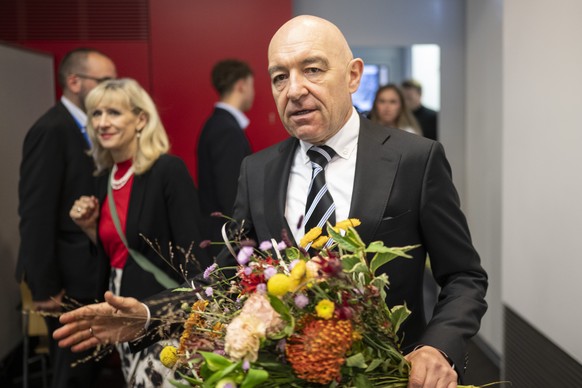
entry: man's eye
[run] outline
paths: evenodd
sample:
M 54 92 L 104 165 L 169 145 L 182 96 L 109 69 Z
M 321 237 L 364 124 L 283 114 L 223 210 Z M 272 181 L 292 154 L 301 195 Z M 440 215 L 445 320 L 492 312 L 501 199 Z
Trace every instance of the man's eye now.
M 281 74 L 273 77 L 273 82 L 275 85 L 279 84 L 287 78 L 287 76 L 283 74 Z
M 308 68 L 304 71 L 308 74 L 316 74 L 321 72 L 321 69 L 317 68 Z

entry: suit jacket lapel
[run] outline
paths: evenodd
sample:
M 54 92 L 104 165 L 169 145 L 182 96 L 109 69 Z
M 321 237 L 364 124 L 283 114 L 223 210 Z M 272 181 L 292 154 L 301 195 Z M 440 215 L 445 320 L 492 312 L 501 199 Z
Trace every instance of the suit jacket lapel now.
M 290 138 L 279 145 L 279 152 L 267 165 L 265 169 L 265 183 L 264 192 L 265 214 L 267 224 L 272 237 L 279 240 L 283 229 L 287 230 L 289 238 L 293 240 L 293 236 L 285 217 L 285 212 L 286 196 L 290 173 L 291 168 L 296 148 L 298 144 L 298 140 L 294 138 Z
M 388 141 L 391 134 L 365 119 L 361 119 L 356 167 L 353 192 L 350 210 L 350 218 L 359 218 L 363 224 L 356 229 L 364 241 L 369 243 L 373 237 L 378 226 L 383 217 L 389 198 L 400 160 L 401 155 L 397 150 L 389 148 Z

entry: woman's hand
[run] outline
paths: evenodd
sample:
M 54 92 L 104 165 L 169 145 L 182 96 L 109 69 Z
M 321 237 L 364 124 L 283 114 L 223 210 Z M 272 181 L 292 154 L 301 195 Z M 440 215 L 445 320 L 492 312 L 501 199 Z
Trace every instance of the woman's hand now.
M 96 243 L 97 239 L 97 221 L 99 214 L 99 202 L 95 196 L 83 196 L 75 201 L 69 213 L 72 220 L 86 233 L 93 243 Z

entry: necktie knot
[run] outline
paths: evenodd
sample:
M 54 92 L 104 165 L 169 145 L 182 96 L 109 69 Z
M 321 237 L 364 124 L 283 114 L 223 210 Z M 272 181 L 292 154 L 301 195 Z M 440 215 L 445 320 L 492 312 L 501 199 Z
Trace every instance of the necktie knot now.
M 323 145 L 324 146 L 312 146 L 308 151 L 307 149 L 307 154 L 312 164 L 317 164 L 323 170 L 326 166 L 336 154 L 336 153 L 331 147 Z

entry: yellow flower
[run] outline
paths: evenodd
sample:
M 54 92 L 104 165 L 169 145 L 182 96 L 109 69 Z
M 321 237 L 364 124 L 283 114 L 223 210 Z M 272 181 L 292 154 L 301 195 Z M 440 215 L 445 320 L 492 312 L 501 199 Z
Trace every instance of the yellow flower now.
M 298 260 L 292 270 L 291 269 L 290 277 L 295 280 L 303 280 L 301 279 L 305 276 L 306 270 L 306 262 L 302 260 Z
M 316 306 L 316 308 L 317 316 L 324 319 L 328 319 L 332 318 L 335 308 L 334 303 L 327 299 L 324 299 L 319 302 Z
M 302 247 L 306 247 L 309 243 L 313 241 L 322 234 L 322 228 L 318 227 L 314 227 L 306 233 L 300 241 L 299 245 Z
M 269 293 L 279 297 L 283 296 L 290 291 L 292 284 L 291 278 L 286 275 L 278 273 L 274 275 L 268 280 L 267 285 L 267 289 Z
M 318 250 L 322 249 L 328 241 L 329 240 L 329 236 L 320 236 L 312 243 L 311 248 Z
M 333 230 L 337 233 L 339 233 L 339 230 L 347 230 L 350 226 L 352 227 L 356 227 L 360 225 L 361 223 L 359 219 L 355 218 L 351 218 L 336 223 L 336 224 L 333 228 Z
M 160 353 L 159 357 L 162 364 L 168 368 L 173 368 L 176 363 L 178 359 L 177 350 L 177 348 L 173 346 L 165 346 Z

